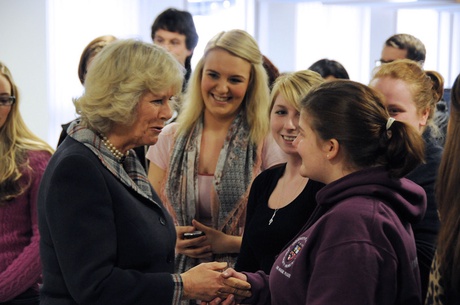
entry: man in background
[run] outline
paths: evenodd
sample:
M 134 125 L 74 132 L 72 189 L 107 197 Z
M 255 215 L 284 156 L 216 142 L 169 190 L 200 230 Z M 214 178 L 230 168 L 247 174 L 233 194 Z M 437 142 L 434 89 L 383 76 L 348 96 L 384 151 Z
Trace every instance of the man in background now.
M 189 12 L 180 10 L 173 8 L 168 8 L 157 16 L 152 25 L 151 30 L 151 36 L 153 43 L 162 46 L 178 60 L 185 69 L 184 81 L 182 91 L 185 92 L 192 71 L 191 66 L 191 59 L 193 55 L 193 52 L 198 42 L 198 36 L 194 22 L 193 17 Z M 181 97 L 177 97 L 177 101 L 172 118 L 166 122 L 168 123 L 174 122 L 177 118 L 181 107 Z
M 380 63 L 386 63 L 391 62 L 398 59 L 409 59 L 418 62 L 422 67 L 426 57 L 426 49 L 423 43 L 417 38 L 409 34 L 395 34 L 386 40 L 382 50 L 381 56 Z
M 198 35 L 194 24 L 193 17 L 189 12 L 178 10 L 174 8 L 168 8 L 157 16 L 152 25 L 151 30 L 151 36 L 153 43 L 162 46 L 175 56 L 180 63 L 186 68 L 186 73 L 185 77 L 184 88 L 191 74 L 191 59 L 193 55 L 193 52 L 198 42 Z

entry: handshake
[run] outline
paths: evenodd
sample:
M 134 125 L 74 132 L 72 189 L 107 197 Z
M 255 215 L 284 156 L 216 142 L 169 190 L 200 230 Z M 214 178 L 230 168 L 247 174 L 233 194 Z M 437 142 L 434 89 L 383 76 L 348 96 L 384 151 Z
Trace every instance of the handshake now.
M 197 299 L 202 300 L 202 305 L 211 304 L 234 305 L 251 296 L 251 285 L 246 281 L 247 277 L 242 273 L 237 272 L 231 268 L 227 268 L 227 262 L 211 262 L 198 265 L 181 274 L 183 285 L 183 299 Z

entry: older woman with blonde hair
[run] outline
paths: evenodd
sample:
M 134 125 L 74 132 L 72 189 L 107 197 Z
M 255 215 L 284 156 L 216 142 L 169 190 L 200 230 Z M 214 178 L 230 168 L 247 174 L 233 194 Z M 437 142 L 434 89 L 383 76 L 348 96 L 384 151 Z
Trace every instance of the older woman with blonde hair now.
M 183 77 L 181 65 L 168 52 L 159 46 L 129 39 L 116 41 L 106 46 L 94 60 L 86 75 L 84 95 L 73 102 L 82 120 L 73 122 L 69 128 L 69 135 L 59 147 L 51 160 L 43 177 L 39 195 L 39 223 L 42 238 L 40 252 L 43 264 L 42 304 L 178 304 L 181 299 L 200 298 L 205 300 L 225 291 L 223 281 L 218 279 L 221 269 L 225 268 L 226 263 L 211 263 L 199 266 L 182 274 L 174 273 L 175 228 L 172 219 L 148 181 L 147 175 L 133 149 L 138 146 L 154 144 L 165 123 L 172 116 L 171 101 L 181 90 Z
M 18 88 L 14 82 L 12 74 L 6 65 L 0 62 L 0 217 L 1 221 L 0 248 L 0 302 L 18 302 L 18 304 L 34 305 L 39 303 L 38 288 L 41 281 L 41 268 L 39 254 L 39 235 L 37 219 L 37 197 L 40 180 L 53 151 L 49 145 L 30 131 L 20 113 L 20 96 Z
M 178 121 L 167 126 L 161 133 L 157 144 L 150 148 L 146 156 L 150 159 L 149 178 L 155 190 L 162 195 L 176 221 L 177 229 L 177 252 L 178 270 L 186 270 L 195 265 L 202 259 L 234 262 L 240 249 L 247 198 L 252 181 L 261 171 L 285 160 L 285 156 L 269 134 L 269 91 L 266 72 L 263 66 L 262 55 L 254 38 L 242 29 L 218 33 L 208 42 L 203 55 L 192 74 Z M 191 239 L 184 239 L 183 233 L 201 230 L 206 235 Z

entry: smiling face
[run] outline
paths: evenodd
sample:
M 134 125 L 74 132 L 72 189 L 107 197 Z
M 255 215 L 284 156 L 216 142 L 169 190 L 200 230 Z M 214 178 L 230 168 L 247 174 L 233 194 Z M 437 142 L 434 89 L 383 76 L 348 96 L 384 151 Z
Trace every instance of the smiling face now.
M 328 148 L 327 142 L 318 137 L 309 124 L 310 119 L 309 118 L 307 112 L 302 112 L 299 122 L 299 133 L 293 144 L 302 159 L 302 164 L 300 168 L 300 173 L 303 177 L 307 177 L 311 179 L 325 183 L 328 183 L 327 170 L 326 166 L 327 162 L 326 156 Z
M 298 155 L 297 149 L 293 146 L 293 142 L 298 134 L 299 132 L 299 118 L 300 114 L 298 110 L 290 103 L 286 100 L 282 94 L 279 94 L 276 98 L 274 102 L 272 110 L 270 116 L 270 121 L 271 131 L 274 138 L 277 143 L 286 154 Z
M 11 85 L 4 75 L 0 75 L 0 96 L 11 96 Z M 0 105 L 0 130 L 5 124 L 9 114 L 11 111 L 12 105 L 6 106 L 4 106 Z
M 129 127 L 130 133 L 128 136 L 132 139 L 132 147 L 136 147 L 144 145 L 152 145 L 156 143 L 158 139 L 158 136 L 164 126 L 166 121 L 172 117 L 172 109 L 170 103 L 172 96 L 171 92 L 159 93 L 161 94 L 154 94 L 150 92 L 145 93 L 141 98 L 137 106 L 137 118 L 134 124 Z
M 202 72 L 201 87 L 201 92 L 205 106 L 205 116 L 210 115 L 222 119 L 233 119 L 238 112 L 243 102 L 249 83 L 251 72 L 251 63 L 224 50 L 217 48 L 209 52 L 206 56 Z
M 429 109 L 419 111 L 416 106 L 412 94 L 408 85 L 403 80 L 392 78 L 387 76 L 375 79 L 371 82 L 370 86 L 379 91 L 385 96 L 383 103 L 390 115 L 392 117 L 399 121 L 404 122 L 412 126 L 421 133 L 422 133 L 426 125 L 429 112 Z
M 176 57 L 176 58 L 184 67 L 185 65 L 186 58 L 192 54 L 193 50 L 188 50 L 186 44 L 186 36 L 180 33 L 167 31 L 162 29 L 158 29 L 155 34 L 153 41 L 154 43 L 163 47 Z

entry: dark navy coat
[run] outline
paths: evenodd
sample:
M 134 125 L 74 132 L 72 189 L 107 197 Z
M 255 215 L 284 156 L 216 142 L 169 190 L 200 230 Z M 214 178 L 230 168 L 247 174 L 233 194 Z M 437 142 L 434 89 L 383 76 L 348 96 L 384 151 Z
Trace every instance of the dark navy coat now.
M 176 237 L 175 228 L 172 220 L 153 190 L 153 198 L 147 198 L 124 183 L 103 165 L 100 159 L 86 146 L 68 136 L 51 159 L 42 179 L 38 201 L 39 227 L 41 236 L 40 251 L 43 268 L 43 286 L 41 290 L 41 304 L 168 304 L 172 303 L 175 284 L 171 275 L 174 271 L 174 254 Z

